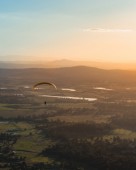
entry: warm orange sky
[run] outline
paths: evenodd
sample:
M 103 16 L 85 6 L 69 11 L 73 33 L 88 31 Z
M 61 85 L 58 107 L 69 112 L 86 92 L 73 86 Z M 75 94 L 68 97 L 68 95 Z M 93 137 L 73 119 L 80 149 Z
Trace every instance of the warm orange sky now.
M 73 0 L 26 0 L 21 1 L 15 0 L 6 0 L 4 1 L 0 1 L 0 51 L 0 60 L 55 60 L 63 58 L 77 60 L 85 60 L 96 61 L 136 63 L 136 19 L 136 1 L 132 0 Z

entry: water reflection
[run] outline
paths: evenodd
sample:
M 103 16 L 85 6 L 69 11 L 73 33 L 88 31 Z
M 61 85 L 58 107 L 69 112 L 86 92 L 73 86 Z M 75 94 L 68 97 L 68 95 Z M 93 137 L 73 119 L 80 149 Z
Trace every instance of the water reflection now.
M 59 96 L 45 95 L 41 95 L 39 96 L 46 97 L 55 98 L 66 99 L 79 100 L 93 101 L 96 101 L 98 99 L 96 98 L 90 98 L 78 97 L 64 96 Z
M 71 92 L 77 91 L 75 89 L 63 88 L 60 90 L 67 91 L 73 91 Z
M 25 89 L 29 89 L 31 87 L 27 86 L 24 86 Z
M 101 87 L 94 87 L 94 89 L 99 90 L 105 90 L 110 91 L 114 89 L 112 89 Z

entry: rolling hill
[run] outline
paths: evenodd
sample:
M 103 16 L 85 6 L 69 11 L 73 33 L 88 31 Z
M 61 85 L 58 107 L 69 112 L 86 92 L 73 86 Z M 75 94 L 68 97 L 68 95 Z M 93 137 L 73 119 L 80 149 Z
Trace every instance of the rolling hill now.
M 0 69 L 0 84 L 9 84 L 7 83 L 16 84 L 32 84 L 39 81 L 48 81 L 53 82 L 59 85 L 61 84 L 66 85 L 66 84 L 70 85 L 95 84 L 99 83 L 104 84 L 128 84 L 135 85 L 136 83 L 136 71 L 115 70 L 107 70 L 95 68 L 93 67 L 77 66 L 75 67 L 53 68 L 49 68 L 43 69 L 39 68 L 19 69 Z
M 80 66 L 80 65 L 84 66 L 93 67 L 104 69 L 114 69 L 131 70 L 136 70 L 136 63 L 119 63 L 109 62 L 87 61 L 80 61 L 64 59 L 59 59 L 61 60 L 57 60 L 47 61 L 49 60 L 41 61 L 26 61 L 28 60 L 24 61 L 0 61 L 0 68 L 6 68 L 11 69 L 18 68 L 16 69 L 25 68 L 54 68 L 69 67 Z

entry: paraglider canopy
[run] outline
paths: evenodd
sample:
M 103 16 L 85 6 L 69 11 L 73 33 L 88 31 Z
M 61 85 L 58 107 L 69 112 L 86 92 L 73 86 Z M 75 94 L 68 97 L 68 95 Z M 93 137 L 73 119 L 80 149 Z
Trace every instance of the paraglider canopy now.
M 52 86 L 56 89 L 57 89 L 56 85 L 52 83 L 48 82 L 38 82 L 40 83 L 36 83 L 33 87 L 33 89 L 35 89 L 40 85 L 48 85 Z

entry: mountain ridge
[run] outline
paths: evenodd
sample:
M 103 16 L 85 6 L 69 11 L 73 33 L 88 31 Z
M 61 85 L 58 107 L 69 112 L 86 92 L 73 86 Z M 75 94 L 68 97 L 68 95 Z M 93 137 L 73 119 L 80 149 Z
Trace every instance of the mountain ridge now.
M 136 63 L 118 63 L 106 62 L 88 61 L 77 61 L 65 59 L 60 59 L 62 60 L 43 61 L 0 61 L 0 68 L 32 68 L 53 68 L 70 67 L 78 66 L 83 65 L 81 66 L 95 67 L 108 70 L 110 69 L 114 69 L 131 70 L 136 70 Z
M 82 84 L 91 84 L 96 83 L 109 84 L 131 84 L 135 85 L 136 83 L 136 71 L 118 70 L 106 70 L 98 68 L 93 67 L 79 66 L 75 66 L 77 67 L 73 67 L 53 68 L 37 68 L 17 69 L 0 69 L 0 78 L 1 82 L 11 83 L 9 82 L 20 84 L 32 84 L 36 82 L 43 81 L 48 81 L 53 82 L 59 84 L 67 84 L 71 85 Z

